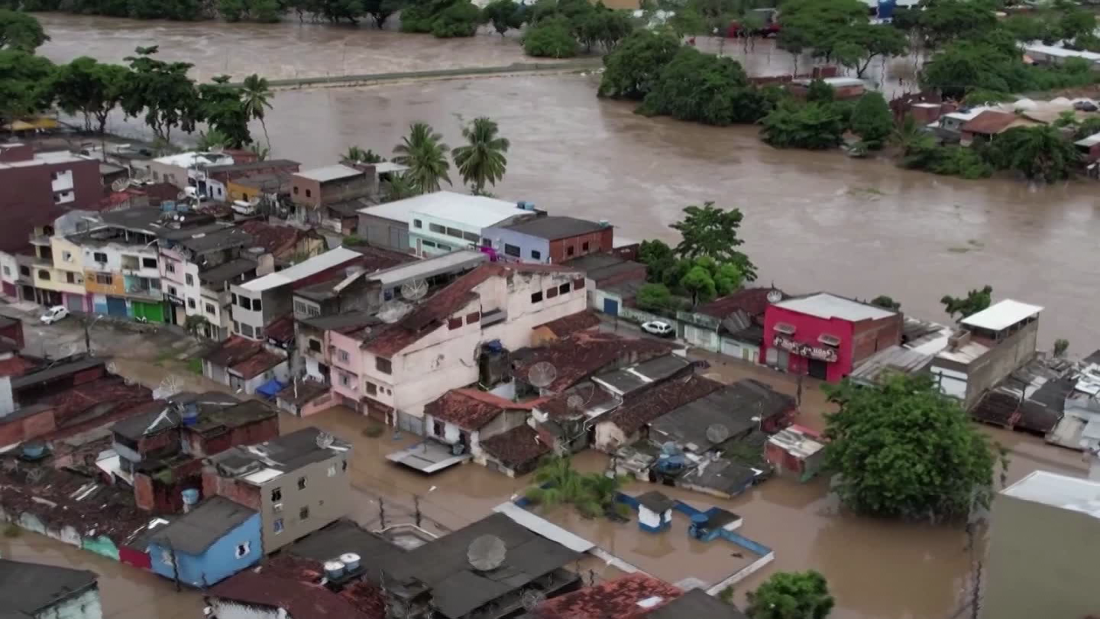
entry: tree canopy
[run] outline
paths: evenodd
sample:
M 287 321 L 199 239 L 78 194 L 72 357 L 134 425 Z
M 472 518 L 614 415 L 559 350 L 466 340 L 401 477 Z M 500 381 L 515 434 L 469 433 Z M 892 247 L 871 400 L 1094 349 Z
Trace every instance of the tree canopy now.
M 756 277 L 756 268 L 745 254 L 735 249 L 743 244 L 743 240 L 738 237 L 743 215 L 739 209 L 722 209 L 714 206 L 714 202 L 709 201 L 700 206 L 692 205 L 684 208 L 685 218 L 669 226 L 681 233 L 682 238 L 675 251 L 680 257 L 694 260 L 700 257 L 712 258 L 716 263 L 729 263 L 735 265 L 745 280 L 754 281 Z
M 826 416 L 826 468 L 840 475 L 834 487 L 844 505 L 858 513 L 881 517 L 940 520 L 966 516 L 973 505 L 988 506 L 991 499 L 996 452 L 985 434 L 979 431 L 956 400 L 941 393 L 930 376 L 892 375 L 878 388 L 866 388 L 847 382 L 826 388 L 829 400 L 839 405 L 839 411 Z
M 893 115 L 884 97 L 878 91 L 871 91 L 862 96 L 855 105 L 849 123 L 850 129 L 865 142 L 876 147 L 881 146 L 893 132 L 894 128 Z
M 832 103 L 809 102 L 801 105 L 791 103 L 780 105 L 763 119 L 761 135 L 764 141 L 778 148 L 802 148 L 814 150 L 834 148 L 841 143 L 845 127 L 842 115 Z
M 754 591 L 748 594 L 749 602 L 747 613 L 753 619 L 824 619 L 830 614 L 835 602 L 829 592 L 826 580 L 819 572 L 812 570 L 802 572 L 777 572 L 772 575 Z
M 605 70 L 601 78 L 599 95 L 614 98 L 641 100 L 651 91 L 663 68 L 673 59 L 681 45 L 677 37 L 667 32 L 639 29 L 624 39 L 622 43 L 611 53 L 604 57 Z
M 51 97 L 50 81 L 55 66 L 47 59 L 19 50 L 0 50 L 0 119 L 8 120 L 41 111 L 49 107 Z
M 1066 139 L 1055 126 L 1011 127 L 1002 134 L 992 143 L 990 156 L 1001 168 L 1016 171 L 1029 180 L 1039 180 L 1049 183 L 1068 178 L 1072 173 L 1079 159 L 1079 155 L 1073 143 Z
M 729 58 L 701 52 L 693 47 L 679 47 L 671 61 L 660 71 L 649 93 L 645 95 L 640 111 L 645 114 L 666 115 L 679 120 L 686 120 L 721 126 L 744 122 L 755 122 L 768 113 L 774 103 L 763 91 L 752 86 L 740 64 Z
M 15 49 L 27 52 L 32 52 L 44 43 L 49 40 L 38 20 L 32 15 L 26 13 L 0 8 L 0 50 L 7 49 Z
M 442 136 L 426 123 L 417 122 L 410 125 L 410 133 L 394 149 L 393 161 L 409 167 L 405 175 L 417 189 L 418 193 L 426 193 L 440 190 L 440 180 L 452 184 L 449 176 L 450 162 L 446 159 L 449 148 L 442 140 Z
M 987 285 L 982 288 L 969 290 L 966 297 L 954 297 L 950 295 L 946 295 L 941 298 L 941 302 L 944 306 L 947 313 L 953 318 L 958 314 L 960 320 L 988 308 L 992 301 L 992 287 Z
M 50 84 L 50 90 L 57 106 L 68 114 L 79 114 L 83 116 L 85 130 L 90 132 L 94 129 L 101 133 L 104 131 L 109 114 L 119 103 L 125 91 L 130 73 L 127 68 L 119 65 L 98 63 L 95 59 L 88 57 L 79 57 L 65 65 L 61 65 L 53 75 Z
M 502 36 L 509 30 L 522 27 L 524 14 L 521 5 L 511 0 L 493 0 L 482 9 L 484 19 L 493 25 L 494 29 Z
M 471 185 L 475 194 L 483 193 L 486 183 L 494 185 L 503 178 L 507 165 L 506 154 L 510 145 L 509 140 L 499 136 L 499 129 L 496 122 L 486 117 L 478 117 L 467 127 L 463 127 L 462 134 L 468 143 L 453 150 L 452 155 L 457 169 L 462 176 L 464 182 Z
M 542 57 L 561 58 L 572 57 L 577 54 L 578 42 L 572 32 L 570 22 L 563 16 L 553 16 L 541 20 L 530 26 L 524 34 L 523 43 L 526 54 L 535 57 Z

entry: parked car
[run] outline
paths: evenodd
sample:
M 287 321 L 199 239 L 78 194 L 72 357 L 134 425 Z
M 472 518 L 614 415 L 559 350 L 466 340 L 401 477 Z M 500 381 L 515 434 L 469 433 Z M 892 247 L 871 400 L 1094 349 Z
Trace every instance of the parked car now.
M 69 315 L 69 311 L 63 306 L 54 306 L 45 311 L 40 318 L 41 323 L 46 324 L 51 324 L 61 320 Z
M 650 334 L 662 337 L 670 337 L 674 335 L 675 331 L 669 323 L 662 321 L 649 321 L 641 325 L 642 330 Z

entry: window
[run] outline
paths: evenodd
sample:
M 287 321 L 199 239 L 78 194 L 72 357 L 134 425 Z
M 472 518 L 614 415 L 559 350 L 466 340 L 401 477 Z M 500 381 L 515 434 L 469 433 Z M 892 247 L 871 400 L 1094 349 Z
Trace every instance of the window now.
M 217 314 L 216 309 L 214 305 L 210 303 L 205 303 L 205 311 L 212 316 L 216 316 Z
M 470 324 L 478 322 L 480 319 L 480 312 L 475 311 L 471 313 L 466 316 L 466 324 Z
M 251 325 L 240 323 L 239 333 L 248 337 L 253 337 L 255 332 Z
M 566 252 L 567 256 L 573 256 L 575 252 L 575 246 L 571 245 L 568 247 Z
M 282 518 L 274 519 L 273 526 L 274 533 L 279 534 L 284 530 L 284 522 Z
M 96 283 L 103 285 L 112 285 L 113 281 L 112 275 L 108 273 L 96 273 Z
M 452 248 L 448 245 L 444 245 L 446 244 L 439 243 L 436 248 L 442 251 L 450 251 L 451 249 Z
M 541 259 L 541 252 L 537 250 L 531 250 L 530 253 L 530 257 L 537 260 Z
M 440 234 L 446 234 L 446 228 L 440 224 L 429 223 L 429 231 Z
M 531 303 L 537 303 L 542 301 L 543 299 L 543 294 L 540 290 L 540 292 L 533 293 L 531 296 Z
M 262 304 L 260 299 L 254 299 L 252 302 L 252 310 L 255 311 L 261 311 L 262 307 Z
M 550 287 L 552 288 L 547 289 L 545 294 L 545 298 L 550 299 L 555 298 L 558 294 L 558 289 L 554 287 Z
M 573 290 L 579 290 L 585 288 L 585 281 L 582 277 L 577 279 L 573 280 Z
M 339 374 L 340 380 L 340 384 L 345 387 L 349 387 L 351 382 L 349 375 L 342 373 Z
M 188 298 L 187 301 L 188 307 L 191 309 L 196 309 L 197 305 L 195 300 L 192 298 Z
M 342 349 L 338 349 L 338 359 L 342 362 L 347 364 L 350 360 L 350 356 L 348 352 Z
M 425 247 L 435 248 L 438 246 L 435 242 L 427 240 L 422 240 L 422 245 Z
M 93 257 L 94 261 L 102 263 L 107 263 L 107 257 L 106 253 L 100 252 L 94 252 Z
M 520 247 L 506 243 L 504 246 L 504 250 L 505 254 L 515 257 L 521 257 L 521 251 Z
M 365 385 L 366 393 L 369 395 L 377 395 L 377 385 L 373 383 L 368 381 Z
M 251 301 L 248 297 L 241 296 L 237 298 L 238 302 L 238 305 L 244 309 L 251 309 Z
M 62 257 L 65 262 L 71 262 L 72 260 L 72 253 L 68 251 L 63 251 L 62 253 Z
M 433 424 L 433 430 L 434 434 L 438 437 L 443 438 L 445 434 L 445 428 L 444 424 L 440 421 L 436 420 Z
M 422 229 L 422 221 L 419 219 L 414 219 L 413 223 L 415 228 L 420 229 Z
M 150 258 L 146 257 L 142 259 L 142 264 L 143 268 L 157 268 L 157 260 L 154 258 Z
M 303 490 L 306 488 L 307 482 L 307 478 L 303 476 L 299 478 L 297 483 L 298 487 L 299 490 Z
M 177 296 L 177 289 L 173 286 L 169 286 L 168 288 L 168 292 L 170 295 Z
M 306 198 L 311 197 L 311 191 L 310 189 L 306 189 L 305 192 Z
M 376 369 L 380 372 L 387 374 L 392 374 L 392 365 L 391 360 L 382 358 L 380 357 L 376 357 Z
M 66 275 L 66 279 L 67 283 L 72 284 L 73 284 L 77 283 L 75 274 L 67 271 Z
M 347 460 L 342 460 L 341 463 L 341 469 L 342 471 L 346 471 L 348 467 L 348 465 Z
M 170 261 L 166 261 L 165 266 L 166 272 L 171 273 L 175 273 L 175 267 L 174 263 Z
M 446 230 L 446 234 L 453 237 L 458 238 L 463 238 L 463 231 L 459 229 L 447 227 Z
M 185 283 L 189 286 L 193 286 L 194 284 L 194 279 L 192 275 L 190 274 L 186 274 L 185 277 Z
M 50 273 L 49 271 L 40 269 L 38 273 L 38 277 L 42 280 L 50 280 Z
M 449 318 L 448 321 L 448 329 L 453 330 L 459 328 L 464 324 L 462 318 Z
M 236 546 L 235 555 L 238 560 L 245 557 L 249 554 L 250 550 L 250 542 L 244 542 Z
M 309 507 L 304 505 L 299 512 L 299 516 L 300 520 L 307 520 L 309 517 Z
M 311 338 L 310 337 L 308 346 L 310 351 L 315 352 L 321 352 L 321 341 Z
M 238 304 L 238 298 L 236 294 L 232 292 L 231 297 L 231 304 L 235 304 L 234 305 Z
M 565 283 L 560 285 L 558 289 L 560 294 L 567 294 L 570 290 L 570 285 L 569 283 Z
M 588 243 L 587 241 L 582 243 L 582 251 L 586 252 L 589 251 L 589 241 Z
M 233 320 L 232 319 L 232 323 L 233 329 L 234 331 L 239 333 L 241 331 L 240 326 L 240 325 L 237 321 Z
M 294 195 L 298 195 L 299 193 L 299 188 L 298 186 L 294 186 L 293 189 L 293 193 Z
M 480 236 L 478 234 L 469 232 L 463 232 L 463 238 L 466 240 L 471 242 L 475 244 L 480 240 Z
M 271 490 L 271 502 L 280 502 L 282 499 L 281 487 L 276 487 Z
M 26 266 L 20 266 L 20 274 L 23 276 L 28 276 L 28 278 L 31 274 L 30 268 Z

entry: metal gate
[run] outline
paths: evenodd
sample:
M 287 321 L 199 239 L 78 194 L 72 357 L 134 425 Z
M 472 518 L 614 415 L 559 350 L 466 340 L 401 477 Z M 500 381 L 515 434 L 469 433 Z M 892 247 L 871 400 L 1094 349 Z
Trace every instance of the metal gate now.
M 124 317 L 128 316 L 126 300 L 122 298 L 108 296 L 106 297 L 107 305 L 107 315 Z
M 603 309 L 604 313 L 617 316 L 619 312 L 619 304 L 617 300 L 606 298 L 604 298 L 604 307 Z
M 418 435 L 423 435 L 424 433 L 423 419 L 400 411 L 398 411 L 398 424 L 400 429 Z
M 66 297 L 66 302 L 65 304 L 68 310 L 72 312 L 82 312 L 84 309 L 84 300 L 82 296 L 72 294 L 68 294 Z

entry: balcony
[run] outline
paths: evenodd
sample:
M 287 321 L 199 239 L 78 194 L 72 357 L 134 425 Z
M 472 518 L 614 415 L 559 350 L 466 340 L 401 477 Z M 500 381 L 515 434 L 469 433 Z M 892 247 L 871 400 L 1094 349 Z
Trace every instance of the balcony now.
M 486 312 L 481 315 L 481 325 L 482 329 L 507 320 L 507 312 L 501 309 L 499 309 Z

